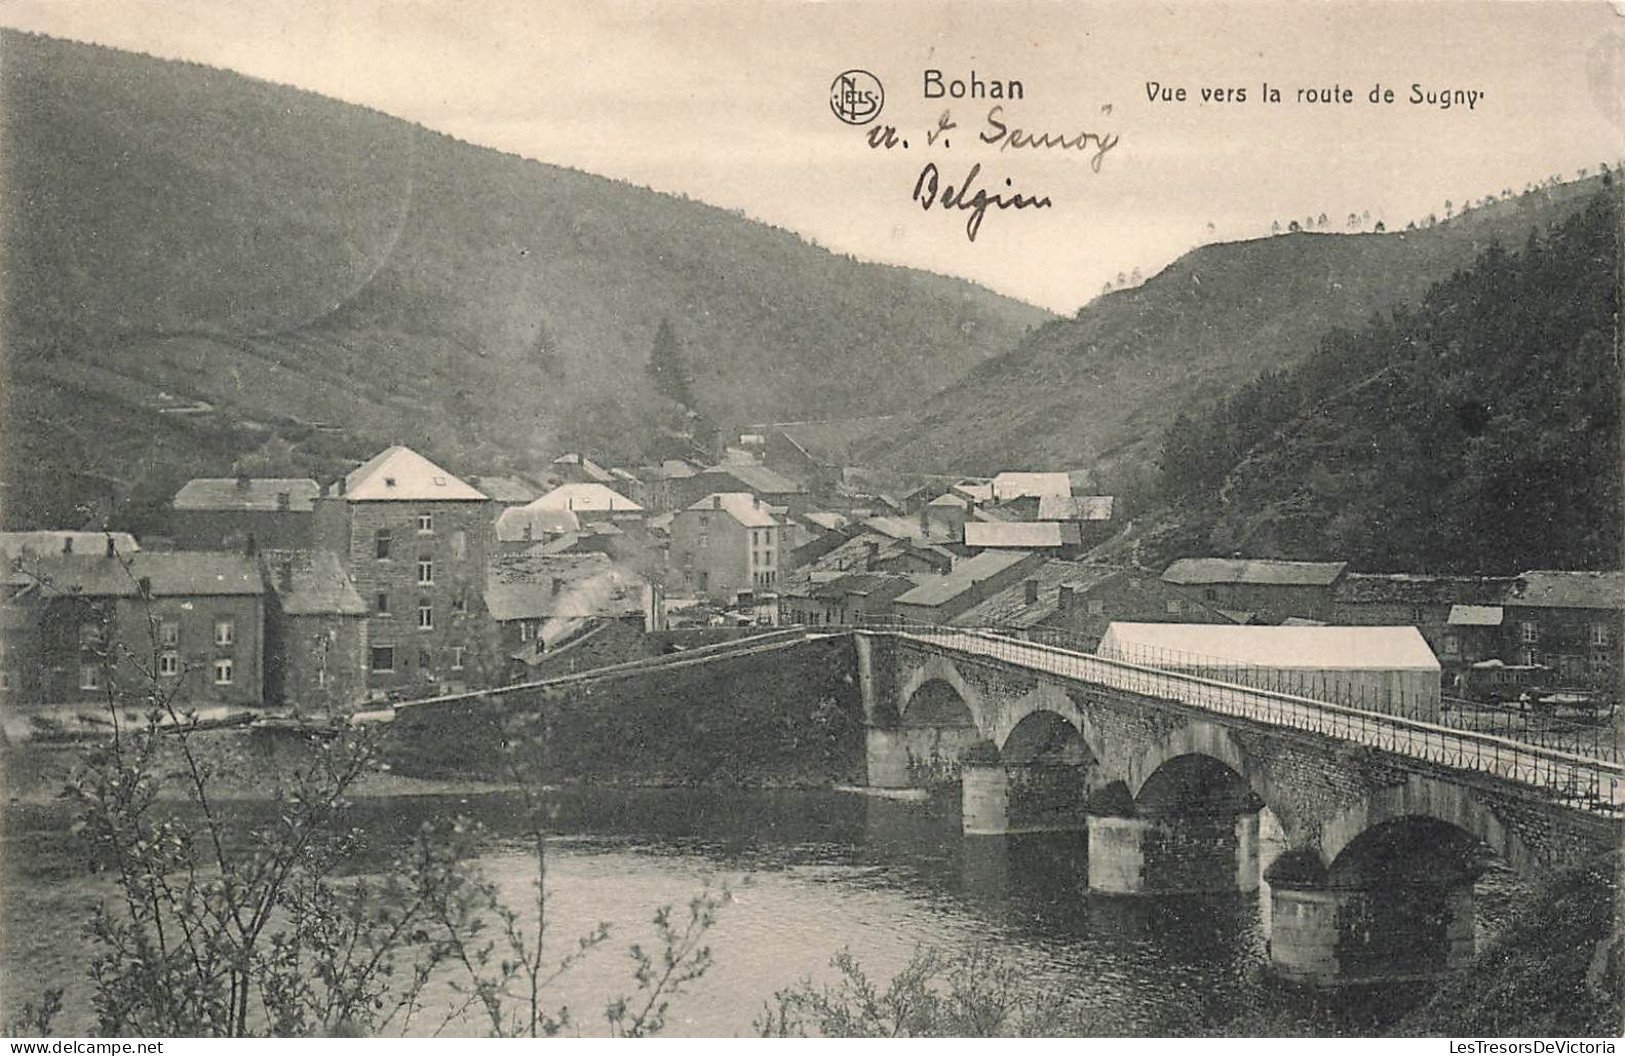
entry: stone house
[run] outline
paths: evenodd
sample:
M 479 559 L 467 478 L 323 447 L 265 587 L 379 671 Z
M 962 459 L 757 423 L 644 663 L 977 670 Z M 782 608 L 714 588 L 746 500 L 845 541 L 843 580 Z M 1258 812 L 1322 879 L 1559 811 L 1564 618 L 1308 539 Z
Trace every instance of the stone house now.
M 1245 613 L 1262 623 L 1279 624 L 1292 617 L 1327 623 L 1333 619 L 1333 588 L 1347 570 L 1345 562 L 1309 562 L 1215 558 L 1188 558 L 1175 561 L 1162 574 L 1163 583 L 1182 588 L 1211 607 L 1234 613 Z
M 955 626 L 1001 628 L 1040 639 L 1053 635 L 1082 650 L 1093 651 L 1112 622 L 1211 624 L 1234 624 L 1234 620 L 1210 605 L 1136 568 L 1049 560 L 1024 577 L 954 618 Z
M 261 551 L 259 558 L 268 588 L 266 604 L 266 701 L 308 714 L 325 713 L 341 717 L 360 706 L 368 697 L 368 608 L 335 554 L 328 551 Z
M 10 564 L 5 581 L 6 648 L 28 658 L 27 666 L 5 663 L 7 706 L 40 710 L 99 711 L 117 696 L 139 712 L 148 693 L 156 689 L 182 710 L 212 711 L 257 706 L 264 700 L 264 585 L 254 559 L 239 553 L 188 551 L 118 553 L 110 540 L 103 553 L 24 554 Z
M 494 519 L 486 495 L 407 447 L 389 447 L 338 482 L 317 504 L 319 548 L 334 552 L 368 609 L 368 685 L 373 696 L 422 697 L 488 684 L 494 653 L 483 598 Z
M 200 550 L 243 550 L 251 546 L 260 549 L 309 549 L 314 545 L 315 529 L 314 508 L 320 491 L 316 481 L 306 478 L 253 478 L 245 475 L 232 478 L 199 478 L 188 481 L 172 500 L 171 535 L 177 548 Z
M 685 589 L 723 604 L 732 604 L 740 592 L 776 592 L 782 555 L 781 526 L 760 497 L 744 492 L 708 494 L 672 518 L 669 568 L 680 576 Z
M 1519 664 L 1540 664 L 1552 668 L 1561 685 L 1617 690 L 1621 666 L 1622 615 L 1625 611 L 1625 573 L 1589 571 L 1532 571 L 1521 574 L 1505 598 L 1502 631 L 1503 661 Z

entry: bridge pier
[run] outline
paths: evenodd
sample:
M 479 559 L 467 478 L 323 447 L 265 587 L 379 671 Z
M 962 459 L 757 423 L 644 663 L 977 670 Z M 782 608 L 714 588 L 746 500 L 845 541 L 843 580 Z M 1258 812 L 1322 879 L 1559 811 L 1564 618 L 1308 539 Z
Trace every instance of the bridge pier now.
M 1102 814 L 1088 815 L 1088 887 L 1096 892 L 1131 895 L 1241 893 L 1256 891 L 1259 885 L 1259 814 L 1255 811 L 1230 814 L 1151 816 L 1134 817 Z
M 960 769 L 963 834 L 975 836 L 991 836 L 1048 832 L 1083 832 L 1088 824 L 1084 810 L 1091 767 L 1081 764 L 1047 762 L 1024 764 L 965 762 Z
M 1271 964 L 1282 977 L 1301 984 L 1322 987 L 1432 979 L 1470 964 L 1475 952 L 1473 879 L 1461 878 L 1452 881 L 1372 889 L 1294 886 L 1271 883 Z
M 930 788 L 952 783 L 960 773 L 962 755 L 973 746 L 985 744 L 985 737 L 973 726 L 946 726 L 902 725 L 894 727 L 869 726 L 866 731 L 866 773 L 868 786 L 878 788 Z

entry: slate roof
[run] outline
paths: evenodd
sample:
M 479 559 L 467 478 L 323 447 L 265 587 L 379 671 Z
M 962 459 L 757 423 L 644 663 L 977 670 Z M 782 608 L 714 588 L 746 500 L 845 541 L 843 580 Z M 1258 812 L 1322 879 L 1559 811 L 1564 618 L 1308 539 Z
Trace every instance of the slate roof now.
M 991 626 L 1028 627 L 1038 624 L 1058 611 L 1060 588 L 1066 585 L 1081 593 L 1122 575 L 1133 574 L 1132 570 L 1119 566 L 1081 564 L 1074 562 L 1050 560 L 1043 563 L 1028 576 L 985 599 L 954 618 L 951 622 L 963 626 Z M 1038 600 L 1032 604 L 1026 601 L 1027 580 L 1037 580 Z
M 492 500 L 503 504 L 514 505 L 526 504 L 536 499 L 541 493 L 536 486 L 518 476 L 479 476 L 470 478 L 469 482 Z
M 21 554 L 46 555 L 62 554 L 66 540 L 72 540 L 72 552 L 77 555 L 105 556 L 108 537 L 112 537 L 117 554 L 129 555 L 141 549 L 133 535 L 123 532 L 67 531 L 41 530 L 37 531 L 0 532 L 0 557 L 8 564 Z
M 1039 521 L 1087 521 L 1094 522 L 1109 521 L 1113 516 L 1114 496 L 1075 496 L 1041 495 L 1037 516 Z
M 530 552 L 496 559 L 488 576 L 483 599 L 492 619 L 501 622 L 519 619 L 542 619 L 557 615 L 582 616 L 603 612 L 640 611 L 642 603 L 633 578 L 616 568 L 607 556 L 599 553 L 549 554 Z M 596 581 L 596 589 L 583 592 L 577 589 Z
M 1050 549 L 1079 544 L 1080 539 L 1078 525 L 1066 522 L 995 522 L 973 521 L 965 524 L 963 541 L 968 548 L 1005 548 Z
M 815 525 L 828 531 L 833 531 L 841 529 L 849 523 L 846 517 L 838 513 L 823 511 L 811 511 L 805 515 L 805 519 Z
M 113 559 L 102 555 L 60 554 L 24 557 L 22 567 L 10 570 L 8 582 L 17 587 L 37 586 L 42 596 L 73 593 L 88 597 L 139 597 L 141 579 L 148 579 L 153 597 L 260 595 L 266 590 L 255 558 L 237 553 L 198 551 L 143 551 Z
M 1010 568 L 1031 556 L 1029 551 L 1012 550 L 1008 551 L 987 551 L 961 561 L 947 574 L 931 577 L 918 586 L 895 599 L 897 603 L 930 608 L 941 605 L 957 597 L 976 582 L 987 579 Z
M 484 494 L 409 448 L 397 445 L 384 450 L 345 477 L 343 497 L 350 502 L 369 501 L 485 501 Z
M 276 511 L 280 509 L 278 496 L 285 493 L 289 498 L 288 509 L 298 512 L 312 512 L 320 492 L 319 484 L 309 478 L 197 478 L 188 481 L 174 497 L 173 508 L 181 510 L 234 511 Z
M 268 586 L 277 596 L 283 613 L 287 615 L 367 615 L 368 608 L 344 570 L 336 554 L 323 550 L 267 550 L 260 553 Z
M 736 463 L 723 463 L 704 470 L 705 474 L 724 474 L 733 478 L 750 491 L 765 494 L 789 494 L 805 492 L 803 487 L 771 469 L 754 463 L 740 462 Z
M 1505 603 L 1512 606 L 1625 610 L 1625 572 L 1577 571 L 1529 571 L 1518 576 L 1520 582 Z
M 1457 604 L 1451 607 L 1448 623 L 1454 626 L 1499 626 L 1503 623 L 1504 613 L 1502 606 L 1488 606 Z
M 918 517 L 898 516 L 878 516 L 866 519 L 862 524 L 867 528 L 894 539 L 911 541 L 918 545 L 926 545 L 953 541 L 950 526 L 937 522 L 933 523 L 928 531 L 922 531 Z
M 567 483 L 561 485 L 521 509 L 528 511 L 535 510 L 568 510 L 586 512 L 604 511 L 615 512 L 641 512 L 643 507 L 600 483 Z
M 773 516 L 768 507 L 759 503 L 757 496 L 747 492 L 713 493 L 704 497 L 687 508 L 692 511 L 719 510 L 727 513 L 741 525 L 748 528 L 771 527 L 779 523 Z
M 1010 472 L 998 473 L 992 480 L 992 494 L 995 499 L 1002 501 L 1029 496 L 1041 498 L 1046 495 L 1071 496 L 1071 481 L 1066 472 Z
M 1179 585 L 1231 584 L 1328 586 L 1337 581 L 1346 569 L 1346 562 L 1306 562 L 1213 558 L 1188 558 L 1175 561 L 1161 575 L 1164 582 Z
M 495 531 L 499 542 L 539 541 L 550 535 L 559 535 L 580 530 L 579 519 L 573 511 L 566 509 L 533 509 L 528 506 L 506 509 L 495 521 Z M 525 534 L 528 526 L 530 535 Z
M 1505 597 L 1515 581 L 1509 577 L 1444 576 L 1438 575 L 1347 573 L 1335 586 L 1333 596 L 1337 602 L 1348 604 L 1493 604 Z
M 561 467 L 572 466 L 579 466 L 582 474 L 589 478 L 588 482 L 609 483 L 614 480 L 611 474 L 593 461 L 575 453 L 567 453 L 552 460 L 552 465 Z

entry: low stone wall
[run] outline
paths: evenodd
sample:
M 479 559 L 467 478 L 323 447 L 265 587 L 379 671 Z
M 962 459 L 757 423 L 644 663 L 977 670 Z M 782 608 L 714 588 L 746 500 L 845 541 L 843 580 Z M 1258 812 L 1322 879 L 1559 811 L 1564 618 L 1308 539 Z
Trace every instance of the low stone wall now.
M 844 637 L 778 643 L 701 662 L 629 672 L 619 677 L 452 698 L 399 708 L 387 740 L 387 754 L 395 771 L 410 776 L 696 785 L 822 785 L 861 782 L 864 772 L 864 727 L 850 639 Z

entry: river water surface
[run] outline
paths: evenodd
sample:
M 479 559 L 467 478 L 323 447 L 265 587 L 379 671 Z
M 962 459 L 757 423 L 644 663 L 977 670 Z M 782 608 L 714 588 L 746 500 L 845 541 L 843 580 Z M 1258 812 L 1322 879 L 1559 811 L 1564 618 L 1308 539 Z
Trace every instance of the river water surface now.
M 1078 1031 L 1106 1035 L 1181 1035 L 1287 1029 L 1360 1034 L 1376 1030 L 1426 993 L 1421 987 L 1327 999 L 1274 981 L 1267 968 L 1267 896 L 1123 898 L 1088 893 L 1082 835 L 962 838 L 954 802 L 881 799 L 851 792 L 660 790 L 569 790 L 549 794 L 548 948 L 560 957 L 601 920 L 611 925 L 611 937 L 549 990 L 549 1008 L 567 1004 L 580 1034 L 605 1033 L 605 1001 L 634 991 L 628 946 L 654 947 L 653 913 L 661 905 L 683 906 L 702 889 L 729 892 L 709 936 L 715 966 L 671 1005 L 667 1035 L 746 1035 L 776 992 L 805 979 L 833 983 L 832 956 L 848 949 L 881 987 L 920 949 L 961 950 L 980 943 L 1020 969 L 1033 988 L 1064 998 Z M 360 799 L 355 816 L 380 861 L 426 820 L 466 815 L 488 829 L 478 863 L 514 909 L 533 914 L 535 866 L 522 830 L 523 799 L 512 791 Z M 25 996 L 11 968 L 29 961 L 84 965 L 83 953 L 63 950 L 69 912 L 54 878 L 19 876 L 15 856 L 8 867 L 7 1003 Z M 486 1026 L 476 1014 L 444 1020 L 459 1001 L 448 980 L 433 985 L 410 1033 L 481 1034 Z M 1479 887 L 1480 942 L 1491 934 L 1517 892 L 1502 873 L 1491 873 Z M 87 988 L 75 983 L 61 1028 L 89 1032 L 82 1008 Z M 38 829 L 29 840 L 36 848 L 53 837 Z M 1275 853 L 1265 816 L 1265 858 Z M 45 966 L 24 982 L 56 974 Z M 7 851 L 19 851 L 14 827 Z

